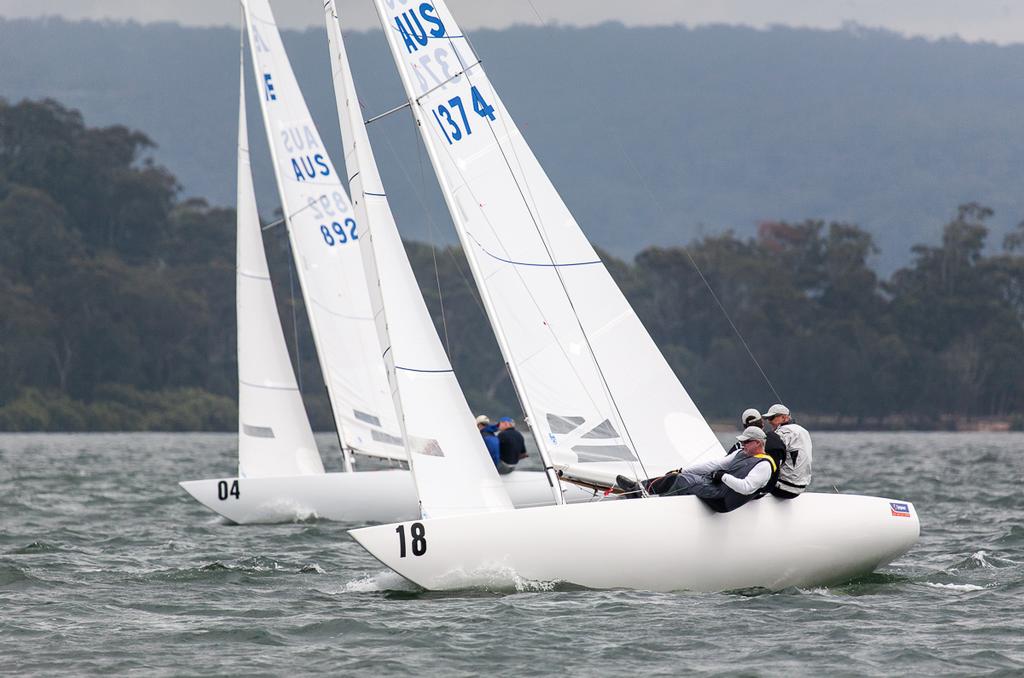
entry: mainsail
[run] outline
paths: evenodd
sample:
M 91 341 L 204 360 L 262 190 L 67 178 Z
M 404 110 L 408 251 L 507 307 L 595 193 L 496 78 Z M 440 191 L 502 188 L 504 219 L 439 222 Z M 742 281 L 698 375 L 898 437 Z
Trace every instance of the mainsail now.
M 362 225 L 360 244 L 369 281 L 371 303 L 394 400 L 417 486 L 423 518 L 513 508 L 473 422 L 473 417 L 432 322 L 397 230 L 366 132 L 333 0 L 326 0 L 325 17 L 331 53 L 331 63 L 346 164 L 357 221 Z
M 549 180 L 491 84 L 476 54 L 443 1 L 373 0 L 426 147 L 506 360 L 544 458 L 573 476 L 603 478 L 626 462 L 636 475 L 655 475 L 710 454 L 721 454 L 721 446 Z M 566 118 L 580 111 L 551 112 Z
M 239 393 L 239 477 L 290 476 L 325 473 L 290 362 L 270 280 L 256 204 L 249 155 L 247 125 L 245 110 L 244 52 L 240 64 L 240 75 L 236 226 L 237 237 L 236 300 Z
M 314 339 L 340 437 L 344 446 L 372 455 L 405 461 L 406 455 L 379 350 L 359 245 L 362 232 L 348 197 L 317 131 L 295 78 L 267 0 L 244 0 L 243 4 L 256 81 L 283 210 Z

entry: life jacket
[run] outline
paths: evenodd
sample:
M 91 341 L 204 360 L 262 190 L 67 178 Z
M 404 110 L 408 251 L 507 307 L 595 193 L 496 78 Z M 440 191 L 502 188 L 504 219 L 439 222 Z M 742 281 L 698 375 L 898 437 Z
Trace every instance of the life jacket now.
M 771 478 L 768 483 L 759 490 L 749 495 L 744 495 L 731 489 L 723 482 L 720 487 L 720 496 L 703 500 L 714 510 L 720 512 L 728 512 L 736 509 L 748 502 L 761 497 L 771 482 Z M 772 475 L 777 477 L 778 473 L 777 466 L 771 456 L 763 453 L 751 456 L 740 453 L 723 469 L 726 473 L 740 479 L 744 479 L 755 466 L 764 460 L 768 461 L 772 469 Z

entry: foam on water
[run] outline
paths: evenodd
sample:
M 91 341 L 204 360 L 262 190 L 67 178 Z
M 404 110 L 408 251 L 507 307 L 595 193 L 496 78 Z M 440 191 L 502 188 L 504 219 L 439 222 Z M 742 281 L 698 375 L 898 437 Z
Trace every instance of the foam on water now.
M 390 570 L 386 570 L 364 576 L 346 583 L 342 589 L 337 594 L 378 592 L 389 591 L 411 591 L 420 590 L 417 586 L 400 575 Z
M 959 592 L 969 592 L 985 590 L 987 587 L 970 584 L 959 584 L 945 583 L 923 582 L 925 586 Z

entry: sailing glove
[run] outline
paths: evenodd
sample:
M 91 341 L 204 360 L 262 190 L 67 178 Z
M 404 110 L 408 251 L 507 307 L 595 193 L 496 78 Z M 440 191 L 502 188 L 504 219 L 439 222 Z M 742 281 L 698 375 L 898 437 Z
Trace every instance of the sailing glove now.
M 714 471 L 711 477 L 713 484 L 719 484 L 722 482 L 722 478 L 725 474 L 725 471 L 721 469 Z

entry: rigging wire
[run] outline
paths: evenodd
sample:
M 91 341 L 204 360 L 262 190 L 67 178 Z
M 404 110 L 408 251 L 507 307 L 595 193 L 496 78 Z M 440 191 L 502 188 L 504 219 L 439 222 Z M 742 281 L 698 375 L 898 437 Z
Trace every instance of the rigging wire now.
M 444 305 L 443 294 L 440 280 L 439 271 L 436 254 L 436 237 L 433 219 L 428 218 L 429 239 L 439 303 L 447 357 L 450 364 L 452 363 L 452 355 Z M 421 145 L 418 139 L 416 145 L 420 172 L 421 184 L 421 188 L 425 191 L 425 175 Z
M 686 245 L 679 246 L 709 292 L 712 298 L 723 314 L 730 326 L 779 403 L 784 401 L 755 355 L 702 270 Z M 613 139 L 618 150 L 640 182 L 659 216 L 664 220 L 667 216 L 667 212 L 617 135 L 609 134 L 605 137 Z M 526 0 L 537 19 L 543 27 L 550 25 L 541 15 L 534 4 L 533 0 Z M 599 110 L 596 106 L 592 110 Z

